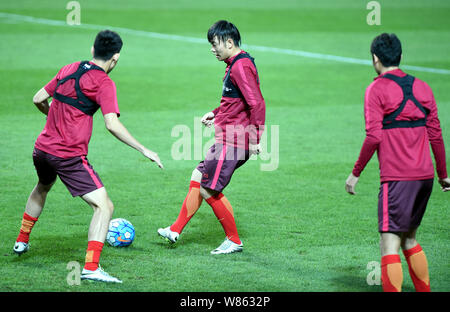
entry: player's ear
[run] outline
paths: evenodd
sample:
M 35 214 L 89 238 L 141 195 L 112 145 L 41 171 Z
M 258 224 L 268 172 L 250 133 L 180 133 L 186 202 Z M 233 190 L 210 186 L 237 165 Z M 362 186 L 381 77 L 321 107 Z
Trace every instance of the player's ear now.
M 94 57 L 94 48 L 92 45 L 91 50 L 92 57 Z
M 232 49 L 234 46 L 234 42 L 232 38 L 228 38 L 226 41 L 226 46 L 228 49 Z
M 116 63 L 117 62 L 120 56 L 120 53 L 116 53 L 113 55 L 113 59 Z
M 374 64 L 378 62 L 379 62 L 379 58 L 375 55 L 377 54 L 372 54 L 373 62 Z

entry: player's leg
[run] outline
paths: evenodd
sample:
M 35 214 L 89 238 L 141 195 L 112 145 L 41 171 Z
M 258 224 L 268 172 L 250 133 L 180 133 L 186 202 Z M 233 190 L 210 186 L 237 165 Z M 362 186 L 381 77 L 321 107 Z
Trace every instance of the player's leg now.
M 163 228 L 158 229 L 158 234 L 170 242 L 175 243 L 180 235 L 184 228 L 199 208 L 202 202 L 202 198 L 200 194 L 200 185 L 202 174 L 197 168 L 192 171 L 191 179 L 188 192 L 183 202 L 178 216 L 175 222 L 170 226 Z
M 88 241 L 93 241 L 104 242 L 108 231 L 109 224 L 114 210 L 114 206 L 107 193 L 105 188 L 103 187 L 96 190 L 81 196 L 81 198 L 93 208 L 93 214 L 89 228 L 88 237 Z
M 32 191 L 27 201 L 26 207 L 22 219 L 20 231 L 13 249 L 18 255 L 29 250 L 29 239 L 31 232 L 41 213 L 44 207 L 47 195 L 51 188 L 54 182 L 50 184 L 45 185 L 40 182 L 39 181 Z
M 226 235 L 225 241 L 217 248 L 210 253 L 214 254 L 224 254 L 242 251 L 243 245 L 238 233 L 232 206 L 228 200 L 222 192 L 224 188 L 228 185 L 235 170 L 244 164 L 248 159 L 248 152 L 243 149 L 239 149 L 232 146 L 217 144 L 211 150 L 211 156 L 204 161 L 207 168 L 207 178 L 202 180 L 200 193 L 205 200 L 211 207 L 214 213 L 221 224 Z
M 88 245 L 85 269 L 94 270 L 98 269 L 98 262 L 103 245 L 105 240 L 113 210 L 113 206 L 101 181 L 98 175 L 90 164 L 85 156 L 66 159 L 56 158 L 54 160 L 58 175 L 73 197 L 81 197 L 87 204 L 93 208 L 93 214 L 89 228 L 88 237 Z
M 409 197 L 414 199 L 410 214 L 410 222 L 408 225 L 408 231 L 403 234 L 401 247 L 408 264 L 409 273 L 415 287 L 416 291 L 425 292 L 430 292 L 430 283 L 427 259 L 425 254 L 421 247 L 416 240 L 416 232 L 425 213 L 427 204 L 432 192 L 433 184 L 433 179 L 429 179 L 427 180 L 412 181 L 410 182 L 414 187 L 414 193 L 409 196 Z
M 402 233 L 401 242 L 401 246 L 404 255 L 408 264 L 409 273 L 415 287 L 416 291 L 421 292 L 430 292 L 430 281 L 429 277 L 428 264 L 426 256 L 422 248 L 419 244 L 416 239 L 416 234 L 417 228 L 405 233 Z
M 188 192 L 184 200 L 178 217 L 176 221 L 172 224 L 170 228 L 171 230 L 180 234 L 185 226 L 196 212 L 197 212 L 202 202 L 202 197 L 200 194 L 200 185 L 202 174 L 196 167 L 192 173 Z
M 97 269 L 99 265 L 99 261 L 104 242 L 108 231 L 109 222 L 110 222 L 114 208 L 110 200 L 104 187 L 96 190 L 82 196 L 80 197 L 93 208 L 93 213 L 88 232 L 88 246 L 86 256 L 85 269 L 93 271 Z
M 47 154 L 39 150 L 35 149 L 33 152 L 33 161 L 39 180 L 38 182 L 30 194 L 26 204 L 25 211 L 22 218 L 20 231 L 13 249 L 16 254 L 21 254 L 29 250 L 29 239 L 31 232 L 41 213 L 44 207 L 47 195 L 56 180 L 56 173 L 54 169 L 48 161 Z
M 99 265 L 100 258 L 106 236 L 108 231 L 109 223 L 113 214 L 114 206 L 107 193 L 105 188 L 102 187 L 98 189 L 81 196 L 81 198 L 93 208 L 93 215 L 90 224 L 88 234 L 88 245 L 86 253 L 84 270 L 83 268 L 81 279 L 84 279 L 108 282 L 116 282 L 121 283 L 121 281 L 116 278 L 112 277 L 101 269 Z
M 52 184 L 45 185 L 40 182 L 38 182 L 30 194 L 26 204 L 25 213 L 34 218 L 39 218 L 40 215 L 44 207 L 47 195 L 53 186 L 54 182 L 50 183 Z
M 411 205 L 410 199 L 412 191 L 408 181 L 389 181 L 381 184 L 380 188 L 378 204 L 378 229 L 380 233 L 381 266 L 382 276 L 381 276 L 383 291 L 388 292 L 397 292 L 401 291 L 403 280 L 403 273 L 399 251 L 402 233 L 407 231 L 409 227 L 409 220 L 408 216 Z
M 385 232 L 380 234 L 380 240 L 381 262 L 381 276 L 383 291 L 386 292 L 400 292 L 402 287 L 403 279 L 403 274 L 400 256 L 398 254 L 400 246 L 401 240 L 399 233 L 393 233 Z
M 210 253 L 213 254 L 226 254 L 235 252 L 239 252 L 243 250 L 243 245 L 241 240 L 239 237 L 235 220 L 234 215 L 233 209 L 230 203 L 223 193 L 213 190 L 207 188 L 201 187 L 201 191 L 202 196 L 205 200 L 211 207 L 215 215 L 221 224 L 226 235 L 225 241 L 217 248 Z
M 224 194 L 220 192 L 203 187 L 201 187 L 200 192 L 202 196 L 205 200 L 211 207 L 215 215 L 221 224 L 228 239 L 239 245 L 242 243 L 239 237 L 234 217 L 234 212 L 232 207 L 230 203 Z
M 55 158 L 53 161 L 56 165 L 58 176 L 65 185 L 73 197 L 81 197 L 89 206 L 93 208 L 93 215 L 90 224 L 88 234 L 88 243 L 85 260 L 85 265 L 80 279 L 84 279 L 108 282 L 122 282 L 116 278 L 112 277 L 102 270 L 99 264 L 100 257 L 108 230 L 110 219 L 111 219 L 114 207 L 99 177 L 85 156 L 80 156 L 67 159 Z

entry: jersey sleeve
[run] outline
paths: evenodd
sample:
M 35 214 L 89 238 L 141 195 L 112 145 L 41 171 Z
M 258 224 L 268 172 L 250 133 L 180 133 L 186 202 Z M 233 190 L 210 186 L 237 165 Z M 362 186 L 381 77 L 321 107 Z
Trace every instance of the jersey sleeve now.
M 231 78 L 232 82 L 238 87 L 249 107 L 250 114 L 249 119 L 252 127 L 249 132 L 249 137 L 250 143 L 255 144 L 259 143 L 262 134 L 264 130 L 266 108 L 265 107 L 265 102 L 260 90 L 257 71 L 252 62 L 248 59 L 243 59 L 235 63 L 236 64 L 232 67 Z
M 56 75 L 44 86 L 44 88 L 48 94 L 49 94 L 52 98 L 54 93 L 58 82 L 57 75 Z
M 58 82 L 61 78 L 62 73 L 63 73 L 72 63 L 61 68 L 58 72 L 44 87 L 44 88 L 48 94 L 52 97 L 53 97 L 54 93 L 56 90 L 56 89 Z
M 373 82 L 366 90 L 364 104 L 365 128 L 366 132 L 366 136 L 361 149 L 358 160 L 356 162 L 352 172 L 358 178 L 377 149 L 381 141 L 382 135 L 382 123 L 384 115 L 381 98 L 376 89 L 376 84 Z
M 220 106 L 216 108 L 211 112 L 215 115 L 217 115 L 217 114 L 219 111 Z
M 446 161 L 446 155 L 444 143 L 442 135 L 442 131 L 440 126 L 440 122 L 438 117 L 437 106 L 434 97 L 432 93 L 431 88 L 428 87 L 431 95 L 431 107 L 429 115 L 427 117 L 426 127 L 428 136 L 435 160 L 436 166 L 436 171 L 440 179 L 447 178 Z
M 110 79 L 105 79 L 101 84 L 98 91 L 96 95 L 96 102 L 100 107 L 103 115 L 110 113 L 115 113 L 120 117 L 120 113 L 118 105 L 115 83 Z

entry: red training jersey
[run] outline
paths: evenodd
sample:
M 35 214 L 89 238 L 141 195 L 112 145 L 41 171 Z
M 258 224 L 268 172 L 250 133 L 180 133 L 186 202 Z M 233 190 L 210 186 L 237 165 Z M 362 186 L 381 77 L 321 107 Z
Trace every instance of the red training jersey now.
M 431 88 L 424 82 L 415 78 L 413 85 L 413 95 L 429 113 L 426 120 L 426 126 L 409 128 L 382 129 L 383 118 L 397 109 L 403 101 L 403 93 L 401 87 L 393 81 L 382 76 L 388 73 L 400 77 L 407 76 L 401 69 L 395 69 L 377 77 L 366 89 L 364 105 L 366 136 L 358 159 L 352 172 L 358 178 L 376 150 L 378 156 L 381 182 L 409 180 L 420 180 L 434 178 L 434 169 L 430 153 L 430 143 L 435 157 L 436 167 L 439 178 L 447 178 L 445 149 L 435 100 Z M 396 120 L 416 120 L 424 118 L 424 114 L 410 99 Z
M 220 106 L 213 110 L 215 117 L 215 134 L 216 142 L 223 143 L 237 147 L 248 149 L 248 144 L 249 140 L 253 144 L 258 144 L 264 130 L 265 118 L 265 102 L 260 89 L 260 84 L 257 70 L 253 62 L 250 58 L 243 58 L 239 59 L 231 66 L 234 59 L 240 54 L 246 54 L 244 50 L 238 54 L 223 61 L 227 64 L 224 80 L 227 75 L 231 67 L 230 78 L 232 83 L 239 89 L 241 97 L 230 97 L 222 96 Z M 231 129 L 236 133 L 227 136 L 227 129 Z M 241 138 L 245 136 L 246 140 L 237 139 L 237 137 Z
M 73 106 L 63 103 L 53 98 L 47 117 L 47 121 L 43 130 L 35 142 L 35 147 L 45 152 L 61 158 L 69 158 L 79 156 L 86 156 L 88 152 L 88 146 L 92 133 L 93 121 L 93 117 L 84 113 Z M 115 84 L 104 71 L 98 70 L 90 70 L 80 78 L 80 87 L 82 92 L 92 101 L 98 104 L 102 111 L 103 115 L 110 113 L 120 114 L 117 100 Z M 54 94 L 58 81 L 75 72 L 78 68 L 80 62 L 77 62 L 64 66 L 58 73 L 44 88 L 51 97 Z M 75 83 L 73 78 L 58 87 L 58 93 L 69 97 L 76 98 Z

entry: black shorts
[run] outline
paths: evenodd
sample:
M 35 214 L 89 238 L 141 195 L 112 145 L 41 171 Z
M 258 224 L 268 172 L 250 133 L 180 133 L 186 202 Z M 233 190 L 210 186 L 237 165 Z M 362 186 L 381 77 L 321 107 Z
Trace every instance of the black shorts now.
M 33 160 L 40 182 L 45 185 L 48 185 L 54 182 L 58 176 L 65 185 L 73 197 L 84 195 L 104 186 L 96 172 L 95 172 L 85 156 L 79 156 L 71 158 L 61 158 L 47 153 L 35 148 L 33 152 Z
M 201 161 L 197 167 L 198 170 L 202 173 L 201 186 L 220 192 L 228 185 L 235 170 L 244 164 L 249 158 L 249 151 L 247 150 L 219 143 L 215 143 L 208 151 L 206 155 L 205 160 Z
M 378 206 L 378 218 L 379 232 L 407 232 L 416 228 L 420 225 L 422 219 L 426 209 L 427 204 L 431 194 L 433 185 L 433 178 L 428 180 L 406 181 L 391 181 L 382 183 L 380 187 Z

